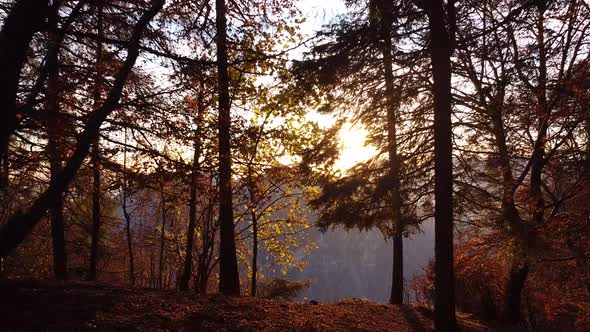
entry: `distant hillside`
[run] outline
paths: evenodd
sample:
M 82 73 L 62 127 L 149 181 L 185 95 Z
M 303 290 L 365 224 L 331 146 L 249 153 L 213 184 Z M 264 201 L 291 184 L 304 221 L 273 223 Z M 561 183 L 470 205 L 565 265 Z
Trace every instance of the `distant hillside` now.
M 360 232 L 355 230 L 347 231 L 340 228 L 324 233 L 314 230 L 312 237 L 319 247 L 307 258 L 308 264 L 303 272 L 291 271 L 287 277 L 295 279 L 309 279 L 313 281 L 313 286 L 303 294 L 304 297 L 324 302 L 331 302 L 351 297 L 364 298 L 374 301 L 381 302 L 388 302 L 391 284 L 392 264 L 392 247 L 390 239 L 386 241 L 378 230 Z M 408 280 L 416 273 L 420 273 L 429 260 L 434 254 L 434 222 L 430 220 L 422 224 L 423 232 L 414 235 L 410 238 L 404 239 L 404 276 Z

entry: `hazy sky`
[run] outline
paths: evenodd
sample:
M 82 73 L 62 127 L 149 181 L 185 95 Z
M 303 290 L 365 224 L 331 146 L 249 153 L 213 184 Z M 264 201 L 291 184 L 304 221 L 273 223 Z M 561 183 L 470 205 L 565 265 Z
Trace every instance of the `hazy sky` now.
M 302 27 L 303 33 L 308 35 L 321 28 L 323 24 L 327 23 L 337 15 L 345 12 L 346 8 L 343 0 L 299 0 L 297 4 L 306 20 Z

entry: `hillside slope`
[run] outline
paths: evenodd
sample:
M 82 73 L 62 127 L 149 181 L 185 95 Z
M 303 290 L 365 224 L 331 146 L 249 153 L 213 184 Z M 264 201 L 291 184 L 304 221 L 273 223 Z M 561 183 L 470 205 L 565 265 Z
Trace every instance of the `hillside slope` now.
M 37 330 L 49 331 L 112 330 L 156 331 L 164 330 L 175 331 L 384 331 L 433 331 L 432 322 L 423 311 L 407 306 L 384 305 L 357 299 L 349 300 L 334 304 L 308 304 L 250 298 L 229 298 L 217 295 L 199 296 L 175 292 L 120 288 L 108 286 L 80 283 L 71 283 L 63 285 L 41 281 L 25 281 L 5 280 L 0 282 L 0 311 L 4 317 L 1 328 L 8 331 Z M 464 331 L 496 331 L 473 320 L 460 319 Z

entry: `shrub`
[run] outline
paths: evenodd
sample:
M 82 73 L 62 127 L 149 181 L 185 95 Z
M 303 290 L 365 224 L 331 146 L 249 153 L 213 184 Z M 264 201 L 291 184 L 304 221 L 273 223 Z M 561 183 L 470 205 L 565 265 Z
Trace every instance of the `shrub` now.
M 301 294 L 305 290 L 311 286 L 311 280 L 290 280 L 282 278 L 273 277 L 270 281 L 266 282 L 260 284 L 257 294 L 258 297 L 270 299 L 280 299 L 291 300 Z

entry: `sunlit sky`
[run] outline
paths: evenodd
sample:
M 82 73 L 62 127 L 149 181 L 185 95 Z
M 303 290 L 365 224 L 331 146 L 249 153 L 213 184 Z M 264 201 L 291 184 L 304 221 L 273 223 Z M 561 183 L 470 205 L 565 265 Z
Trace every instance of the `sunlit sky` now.
M 359 124 L 354 125 L 348 121 L 342 128 L 339 134 L 340 142 L 340 157 L 334 167 L 343 173 L 355 165 L 363 162 L 376 155 L 378 150 L 373 146 L 365 146 L 367 131 Z M 301 27 L 302 33 L 307 36 L 311 36 L 316 31 L 321 29 L 322 25 L 328 23 L 338 15 L 346 12 L 346 8 L 343 0 L 299 0 L 298 5 L 306 21 Z M 331 126 L 336 120 L 333 116 L 321 114 L 312 111 L 307 117 L 324 127 Z M 296 55 L 300 56 L 304 50 L 299 50 Z

